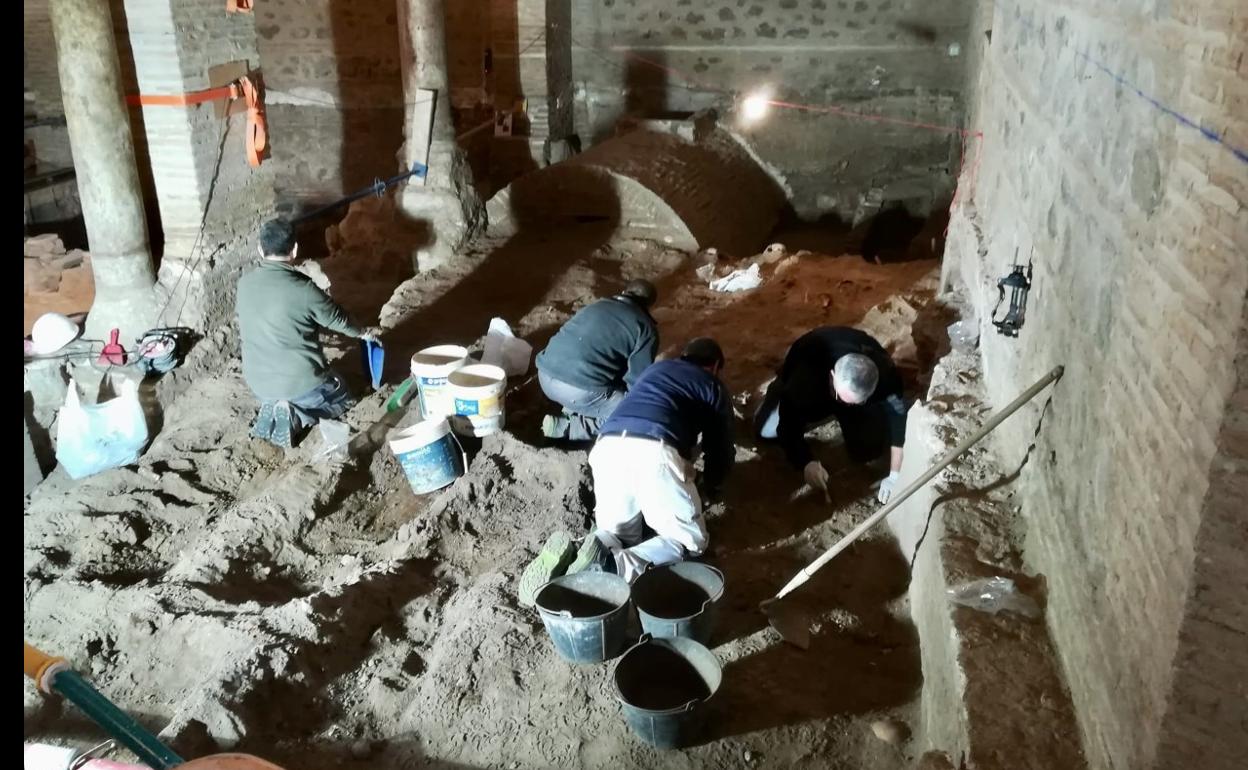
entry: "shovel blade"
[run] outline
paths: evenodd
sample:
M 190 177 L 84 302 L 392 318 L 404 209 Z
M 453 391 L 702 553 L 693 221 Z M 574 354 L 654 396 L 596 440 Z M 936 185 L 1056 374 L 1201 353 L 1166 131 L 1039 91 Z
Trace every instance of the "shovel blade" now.
M 222 753 L 192 760 L 179 766 L 187 770 L 283 770 L 280 767 L 252 755 L 235 753 Z
M 803 614 L 790 607 L 786 607 L 773 600 L 761 605 L 762 611 L 767 615 L 770 626 L 779 633 L 782 640 L 803 650 L 809 649 L 811 639 L 809 619 Z

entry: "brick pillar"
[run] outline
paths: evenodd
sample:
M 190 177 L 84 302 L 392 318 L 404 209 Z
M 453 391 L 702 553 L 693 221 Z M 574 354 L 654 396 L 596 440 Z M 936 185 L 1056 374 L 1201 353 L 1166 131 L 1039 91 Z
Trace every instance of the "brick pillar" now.
M 404 143 L 399 153 L 401 170 L 410 169 L 415 162 L 425 163 L 429 169 L 426 179 L 411 178 L 399 192 L 399 208 L 404 215 L 423 231 L 423 241 L 413 255 L 413 267 L 418 271 L 434 268 L 449 261 L 483 225 L 484 208 L 473 185 L 472 174 L 466 156 L 456 143 L 451 108 L 446 47 L 446 30 L 443 0 L 396 0 L 399 25 L 401 69 L 405 104 Z
M 566 142 L 573 135 L 572 94 L 571 14 L 570 0 L 493 0 L 491 7 L 495 57 L 495 104 L 500 109 L 510 109 L 517 99 L 524 99 L 526 104 L 525 127 L 532 160 L 544 165 L 567 156 Z
M 122 339 L 128 342 L 150 327 L 155 315 L 154 275 L 129 119 L 124 104 L 117 48 L 107 0 L 52 0 L 50 7 L 64 107 L 90 249 L 96 295 L 86 323 L 87 338 L 103 339 L 113 327 L 121 329 Z
M 230 273 L 255 254 L 246 244 L 259 222 L 273 211 L 272 163 L 266 161 L 257 169 L 248 164 L 245 151 L 246 111 L 242 102 L 235 103 L 228 116 L 222 116 L 219 101 L 187 106 L 145 106 L 135 112 L 144 129 L 165 239 L 160 275 L 162 287 L 173 294 L 162 322 L 212 326 L 232 315 L 232 280 L 215 280 Z M 259 65 L 253 14 L 227 14 L 223 3 L 194 0 L 124 0 L 124 38 L 128 38 L 138 92 L 155 95 L 190 93 L 220 85 Z

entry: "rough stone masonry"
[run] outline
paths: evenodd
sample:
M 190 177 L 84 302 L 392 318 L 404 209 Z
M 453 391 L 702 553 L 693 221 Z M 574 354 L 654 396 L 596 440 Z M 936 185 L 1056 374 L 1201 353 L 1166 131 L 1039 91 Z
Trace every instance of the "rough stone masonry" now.
M 964 49 L 974 3 L 955 0 L 674 0 L 572 0 L 572 49 L 577 133 L 587 142 L 609 136 L 621 116 L 653 117 L 714 107 L 727 112 L 739 96 L 764 87 L 776 99 L 811 106 L 815 110 L 779 109 L 746 135 L 762 159 L 777 169 L 791 189 L 793 209 L 807 219 L 832 214 L 851 219 L 862 195 L 874 187 L 890 200 L 907 201 L 923 216 L 952 185 L 950 169 L 957 159 L 957 134 L 865 121 L 818 111 L 825 106 L 951 126 L 962 123 Z

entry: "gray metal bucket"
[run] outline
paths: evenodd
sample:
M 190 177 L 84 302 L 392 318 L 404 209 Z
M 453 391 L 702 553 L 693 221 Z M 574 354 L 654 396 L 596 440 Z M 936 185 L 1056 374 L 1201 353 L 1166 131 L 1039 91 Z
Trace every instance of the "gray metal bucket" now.
M 640 739 L 656 748 L 667 749 L 688 745 L 702 728 L 703 706 L 717 691 L 722 681 L 722 670 L 716 656 L 702 644 L 687 638 L 654 639 L 644 633 L 641 641 L 626 652 L 615 666 L 612 677 L 615 692 L 622 705 L 627 724 Z
M 544 625 L 561 657 L 573 663 L 598 663 L 609 659 L 618 654 L 625 644 L 628 619 L 629 587 L 624 578 L 606 572 L 582 572 L 557 578 L 543 585 L 535 595 L 535 603 Z
M 688 638 L 706 644 L 712 633 L 717 613 L 717 605 L 723 595 L 725 582 L 722 572 L 712 566 L 696 562 L 679 562 L 649 569 L 637 578 L 631 586 L 631 598 L 637 609 L 643 631 L 657 638 Z

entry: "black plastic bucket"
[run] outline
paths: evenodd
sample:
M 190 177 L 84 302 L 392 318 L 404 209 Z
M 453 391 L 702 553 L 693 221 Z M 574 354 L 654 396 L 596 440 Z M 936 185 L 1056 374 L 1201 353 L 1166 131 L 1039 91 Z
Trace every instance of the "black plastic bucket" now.
M 688 745 L 702 728 L 703 706 L 717 691 L 722 680 L 721 666 L 715 655 L 702 644 L 687 638 L 654 639 L 643 633 L 642 640 L 627 651 L 615 666 L 612 679 L 616 695 L 621 702 L 627 724 L 640 739 L 656 748 L 669 749 Z
M 649 569 L 637 578 L 631 586 L 631 598 L 637 609 L 643 631 L 656 638 L 688 638 L 706 644 L 713 630 L 718 602 L 724 593 L 724 576 L 717 568 L 697 562 L 679 562 Z
M 628 620 L 629 585 L 622 577 L 604 572 L 583 572 L 557 578 L 542 586 L 535 595 L 535 603 L 547 631 L 561 657 L 573 663 L 598 663 L 616 656 L 625 645 Z

